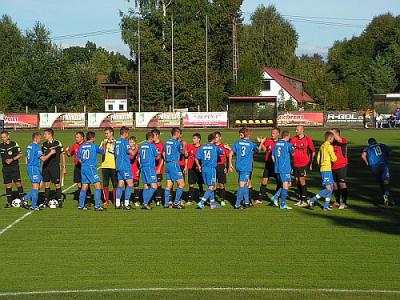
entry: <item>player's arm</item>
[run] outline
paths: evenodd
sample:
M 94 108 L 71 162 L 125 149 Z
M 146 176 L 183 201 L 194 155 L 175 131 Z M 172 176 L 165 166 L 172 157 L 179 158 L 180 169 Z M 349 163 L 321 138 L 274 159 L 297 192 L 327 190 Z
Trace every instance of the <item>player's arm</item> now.
M 311 138 L 308 138 L 309 142 L 308 145 L 309 143 L 309 148 L 312 153 L 311 158 L 311 162 L 310 162 L 312 166 L 312 164 L 315 158 L 316 154 L 316 150 L 313 142 Z
M 261 152 L 265 152 L 266 150 L 265 144 L 266 138 L 261 137 L 257 137 L 257 141 L 259 142 L 259 151 Z
M 366 151 L 363 151 L 361 155 L 361 159 L 362 159 L 366 166 L 369 166 L 368 157 L 368 155 Z
M 14 161 L 18 160 L 23 157 L 23 155 L 21 149 L 18 144 L 19 143 L 16 143 L 17 151 L 18 154 L 14 157 L 13 158 Z
M 68 157 L 70 157 L 74 154 L 75 150 L 73 146 L 69 147 L 67 145 L 64 149 L 64 151 Z
M 102 155 L 106 154 L 105 153 L 105 152 L 104 148 L 100 147 L 96 144 L 96 153 Z
M 334 152 L 333 146 L 328 146 L 330 147 L 327 147 L 328 154 L 331 160 L 331 162 L 335 162 L 337 161 L 337 157 Z
M 201 171 L 201 166 L 200 162 L 201 158 L 202 149 L 200 148 L 195 157 L 195 161 L 197 168 L 199 171 L 200 173 Z
M 50 157 L 56 153 L 56 150 L 54 149 L 50 149 L 50 150 L 47 155 L 43 155 L 43 153 L 44 152 L 40 151 L 42 155 L 39 155 L 41 161 L 43 161 L 43 162 L 48 160 Z
M 234 171 L 233 163 L 232 162 L 234 153 L 234 149 L 232 149 L 229 154 L 228 158 L 229 164 L 229 171 L 233 173 Z

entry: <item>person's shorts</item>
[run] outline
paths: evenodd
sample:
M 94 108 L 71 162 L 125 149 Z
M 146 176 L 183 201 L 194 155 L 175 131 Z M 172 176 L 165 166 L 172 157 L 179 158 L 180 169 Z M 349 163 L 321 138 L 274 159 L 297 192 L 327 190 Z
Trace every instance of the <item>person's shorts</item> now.
M 291 182 L 291 174 L 289 173 L 278 173 L 279 179 L 281 183 L 286 182 Z
M 103 187 L 108 187 L 109 185 L 110 180 L 111 182 L 114 188 L 115 187 L 119 184 L 118 183 L 116 171 L 115 169 L 105 168 L 103 168 L 102 171 L 103 183 Z
M 307 166 L 302 166 L 304 167 L 293 167 L 293 174 L 295 178 L 297 178 L 306 177 L 307 175 Z
M 173 162 L 171 163 L 167 163 L 166 166 L 166 179 L 174 182 L 179 180 L 183 180 L 184 178 L 182 170 L 178 163 L 173 163 Z
M 263 178 L 265 178 L 276 177 L 275 168 L 274 169 L 274 164 L 268 163 L 270 162 L 265 162 L 265 164 L 263 174 Z
M 83 167 L 82 170 L 81 174 L 82 178 L 82 184 L 92 184 L 100 182 L 100 177 L 98 174 L 96 167 L 92 166 L 88 167 Z
M 141 176 L 143 184 L 147 184 L 145 185 L 157 183 L 157 176 L 154 168 L 152 167 L 142 167 L 141 170 Z
M 252 176 L 252 172 L 238 171 L 236 172 L 238 172 L 238 176 L 239 182 L 246 182 L 246 183 L 250 181 Z
M 3 167 L 2 174 L 3 172 L 3 180 L 4 184 L 9 184 L 13 182 L 17 182 L 22 180 L 21 179 L 20 170 L 18 166 L 16 167 L 14 166 L 10 168 L 8 167 Z
M 333 185 L 334 183 L 333 175 L 331 171 L 323 171 L 325 172 L 321 172 L 322 184 L 324 186 Z
M 82 179 L 81 174 L 82 167 L 79 165 L 80 166 L 75 165 L 74 167 L 73 180 L 74 183 L 81 183 Z
M 128 170 L 117 170 L 117 175 L 118 181 L 122 180 L 126 181 L 127 180 L 132 180 L 133 178 L 132 170 L 130 169 L 126 169 Z
M 54 184 L 59 184 L 60 182 L 60 168 L 57 164 L 57 166 L 46 166 L 42 171 L 43 182 L 50 182 Z
M 40 183 L 42 180 L 42 175 L 40 169 L 40 167 L 36 166 L 28 166 L 27 171 L 28 171 L 28 175 L 30 179 L 31 183 Z
M 332 169 L 332 173 L 334 181 L 334 182 L 339 183 L 344 183 L 346 182 L 347 172 L 347 167 L 344 167 L 339 169 L 333 170 Z
M 217 165 L 216 170 L 216 174 L 217 182 L 221 184 L 226 184 L 227 180 L 227 174 L 225 172 L 226 166 L 224 165 Z
M 188 172 L 188 181 L 189 185 L 198 184 L 203 184 L 203 180 L 202 173 L 197 170 L 189 169 Z
M 390 179 L 390 173 L 389 169 L 387 165 L 379 165 L 377 166 L 372 166 L 371 168 L 372 174 L 376 177 L 379 182 L 389 181 Z
M 202 174 L 203 182 L 208 186 L 216 186 L 216 169 L 214 168 L 203 168 L 202 170 Z

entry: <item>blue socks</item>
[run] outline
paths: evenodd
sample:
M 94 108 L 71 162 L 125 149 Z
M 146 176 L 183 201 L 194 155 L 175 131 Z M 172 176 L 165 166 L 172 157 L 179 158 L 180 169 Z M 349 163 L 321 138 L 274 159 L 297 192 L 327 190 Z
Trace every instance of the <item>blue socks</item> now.
M 178 188 L 176 192 L 176 195 L 174 205 L 178 205 L 182 196 L 183 192 L 183 189 L 179 187 Z
M 236 202 L 235 206 L 238 207 L 242 206 L 241 205 L 241 202 L 244 196 L 245 188 L 241 187 L 239 187 L 237 194 Z
M 147 205 L 148 205 L 152 198 L 156 189 L 155 189 L 151 187 L 147 189 L 145 189 L 143 191 L 143 196 L 144 204 Z
M 30 207 L 35 208 L 37 207 L 37 206 L 39 195 L 39 191 L 40 190 L 32 189 L 29 194 L 31 195 L 32 202 L 32 206 Z
M 95 208 L 100 208 L 101 198 L 101 189 L 96 189 L 94 194 L 95 204 Z
M 244 189 L 244 193 L 243 197 L 244 195 L 245 204 L 248 205 L 249 203 L 249 187 L 247 185 L 242 189 Z
M 123 189 L 122 187 L 118 186 L 117 190 L 116 191 L 116 199 L 115 203 L 116 207 L 120 207 L 120 201 L 122 197 Z
M 164 207 L 168 208 L 167 207 L 169 206 L 169 202 L 170 190 L 166 189 L 165 190 L 165 194 L 164 203 Z
M 288 194 L 288 190 L 286 189 L 282 189 L 281 194 L 281 203 L 280 208 L 282 208 L 286 207 L 286 201 Z
M 81 189 L 79 197 L 79 208 L 84 208 L 85 204 L 86 197 L 87 191 L 82 189 Z
M 125 206 L 129 206 L 130 199 L 132 191 L 132 187 L 130 186 L 126 186 L 125 193 L 125 198 L 124 196 L 125 202 Z

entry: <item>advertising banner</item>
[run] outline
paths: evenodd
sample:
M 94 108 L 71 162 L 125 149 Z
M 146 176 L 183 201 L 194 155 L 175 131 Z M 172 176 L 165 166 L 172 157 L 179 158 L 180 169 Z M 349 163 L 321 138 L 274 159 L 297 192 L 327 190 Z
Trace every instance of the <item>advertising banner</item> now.
M 186 127 L 228 127 L 228 116 L 227 112 L 187 112 L 182 114 L 183 118 L 183 126 Z
M 316 127 L 321 126 L 321 128 L 324 124 L 324 116 L 323 112 L 286 112 L 288 113 L 283 113 L 278 115 L 277 121 L 277 125 L 280 126 L 296 126 L 300 125 L 309 126 L 314 126 Z
M 39 124 L 39 119 L 37 114 L 9 114 L 5 115 L 5 125 L 4 123 L 5 128 L 10 129 L 21 129 L 28 128 L 26 129 L 33 128 L 37 128 Z
M 40 113 L 39 118 L 40 116 L 39 127 L 42 128 L 58 128 L 62 129 L 67 128 L 85 128 L 85 113 Z
M 136 127 L 141 128 L 165 128 L 178 127 L 180 126 L 181 114 L 180 112 L 136 112 L 135 115 Z
M 333 126 L 362 127 L 363 125 L 363 112 L 340 111 L 339 111 L 330 111 L 326 113 L 326 119 L 325 121 L 327 126 Z
M 88 128 L 97 128 L 114 127 L 119 128 L 124 126 L 129 127 L 133 127 L 133 112 L 122 112 L 118 113 L 88 113 Z

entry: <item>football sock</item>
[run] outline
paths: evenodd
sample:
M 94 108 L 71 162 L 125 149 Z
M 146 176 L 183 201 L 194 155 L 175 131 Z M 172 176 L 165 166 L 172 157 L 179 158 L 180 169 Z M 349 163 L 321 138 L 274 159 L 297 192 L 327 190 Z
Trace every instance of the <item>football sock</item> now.
M 178 188 L 176 192 L 175 200 L 174 204 L 177 205 L 179 204 L 181 198 L 183 193 L 183 189 L 179 187 Z
M 113 188 L 113 192 L 112 190 L 113 196 L 113 202 L 115 206 L 116 204 L 116 200 L 117 188 Z
M 204 189 L 202 184 L 198 184 L 199 188 L 199 192 L 200 194 L 204 194 Z
M 155 192 L 155 196 L 156 202 L 161 202 L 162 198 L 162 187 L 160 186 L 158 186 Z
M 11 204 L 12 202 L 12 188 L 6 188 L 6 194 L 8 203 Z
M 26 202 L 32 199 L 33 189 L 29 192 L 29 193 L 22 198 L 21 199 Z
M 253 188 L 248 187 L 250 188 L 248 188 L 249 196 L 249 200 L 252 201 L 253 199 Z
M 302 185 L 301 188 L 302 191 L 301 196 L 302 198 L 301 199 L 304 203 L 307 199 L 307 185 Z
M 246 205 L 250 204 L 249 203 L 249 187 L 247 185 L 242 189 L 244 189 L 243 191 L 243 195 L 245 202 Z
M 194 187 L 189 187 L 189 201 L 194 201 L 195 195 L 195 191 Z
M 237 194 L 236 202 L 235 206 L 238 207 L 240 207 L 241 206 L 241 202 L 243 198 L 244 193 L 244 189 L 243 187 L 239 187 Z
M 95 202 L 95 206 L 96 208 L 100 208 L 101 198 L 101 189 L 96 189 L 95 191 L 94 198 Z
M 340 203 L 341 201 L 341 193 L 340 189 L 336 189 L 334 190 L 335 202 Z
M 261 184 L 260 188 L 259 197 L 261 199 L 266 195 L 267 185 Z
M 62 199 L 62 193 L 61 188 L 56 188 L 56 200 L 61 201 Z
M 330 202 L 330 198 L 328 197 L 325 198 L 324 209 L 325 209 L 329 208 Z
M 109 189 L 108 187 L 104 187 L 103 190 L 104 197 L 104 201 L 106 205 L 107 206 L 108 206 L 109 200 Z
M 132 192 L 132 188 L 131 186 L 127 186 L 125 190 L 125 199 L 124 204 L 125 202 L 125 206 L 129 206 L 131 194 Z
M 89 186 L 87 191 L 86 198 L 86 204 L 90 206 L 92 198 L 92 194 L 90 186 Z
M 384 195 L 389 196 L 390 194 L 390 188 L 389 184 L 385 184 L 383 185 Z
M 169 201 L 170 191 L 169 189 L 165 189 L 164 202 L 164 207 L 168 207 L 169 205 Z
M 225 188 L 221 188 L 220 191 L 220 200 L 223 201 L 224 201 L 226 196 L 226 192 Z
M 45 203 L 47 204 L 49 202 L 50 198 L 50 191 L 51 193 L 50 188 L 45 188 Z
M 348 189 L 347 188 L 343 188 L 342 190 L 341 188 L 341 194 L 342 200 L 344 204 L 347 204 L 348 193 Z
M 38 207 L 37 206 L 39 194 L 39 191 L 36 189 L 32 189 L 30 193 L 31 193 L 32 203 L 31 207 L 34 208 Z
M 24 191 L 22 186 L 21 186 L 16 189 L 18 189 L 18 193 L 21 200 L 22 199 L 24 195 Z
M 282 189 L 283 188 L 279 188 L 274 195 L 273 198 L 277 200 L 281 195 Z
M 133 192 L 134 196 L 134 202 L 139 202 L 140 200 L 140 190 L 141 189 L 138 188 L 134 189 L 134 194 Z
M 286 189 L 282 189 L 281 196 L 281 203 L 280 207 L 282 208 L 286 207 L 286 201 L 288 194 L 288 190 Z
M 79 207 L 82 208 L 85 206 L 86 197 L 87 191 L 82 189 L 81 189 L 79 199 Z
M 209 196 L 210 202 L 214 202 L 215 198 L 215 194 L 213 190 L 207 190 L 210 191 L 209 194 Z
M 120 207 L 120 203 L 122 195 L 123 192 L 122 187 L 118 186 L 116 193 L 115 204 L 116 207 Z

